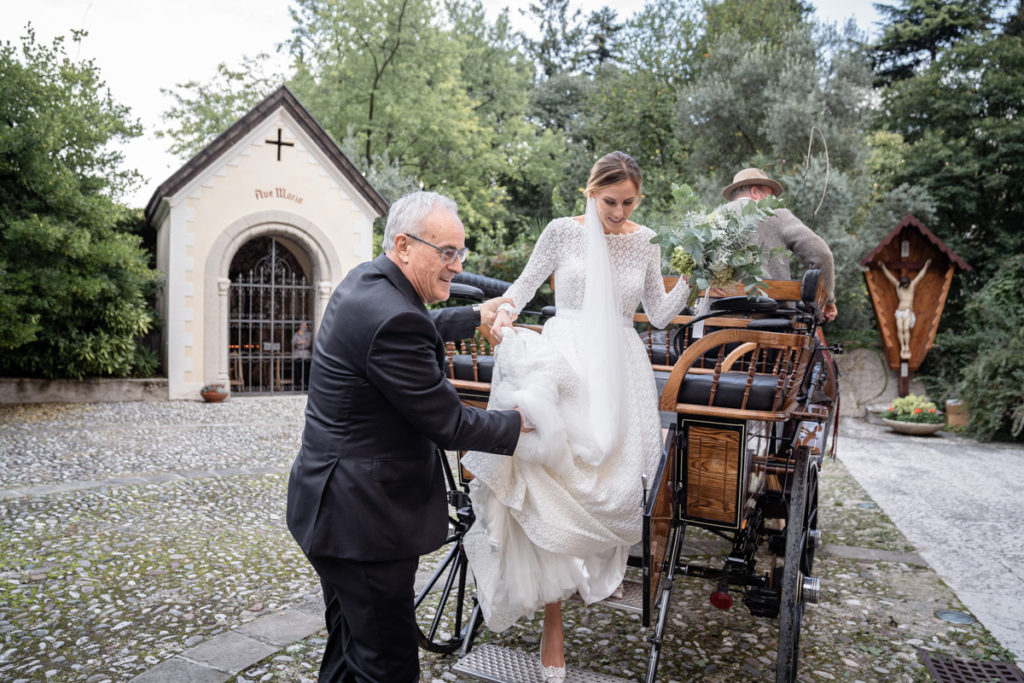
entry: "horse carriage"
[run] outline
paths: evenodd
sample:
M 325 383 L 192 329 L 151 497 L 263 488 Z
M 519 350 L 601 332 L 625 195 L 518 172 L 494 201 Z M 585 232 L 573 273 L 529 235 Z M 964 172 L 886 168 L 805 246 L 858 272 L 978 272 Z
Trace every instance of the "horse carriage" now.
M 818 471 L 826 454 L 834 449 L 838 402 L 838 378 L 831 354 L 842 349 L 825 345 L 820 328 L 824 290 L 814 269 L 800 281 L 767 281 L 762 295 L 752 299 L 739 287 L 712 291 L 711 311 L 701 316 L 678 315 L 664 332 L 653 330 L 643 313 L 633 317 L 659 382 L 664 440 L 659 465 L 644 483 L 642 542 L 631 550 L 630 564 L 643 579 L 624 583 L 624 597 L 604 601 L 611 606 L 641 614 L 643 627 L 651 629 L 646 681 L 655 681 L 674 586 L 680 577 L 700 577 L 716 586 L 708 598 L 715 608 L 730 609 L 736 593 L 753 616 L 778 619 L 777 682 L 795 682 L 804 606 L 818 602 L 821 582 L 813 574 L 816 549 L 821 545 L 818 511 Z M 466 471 L 458 463 L 459 454 L 439 453 L 448 488 L 450 534 L 443 550 L 420 582 L 415 600 L 421 647 L 432 652 L 460 654 L 453 671 L 488 681 L 534 680 L 535 657 L 517 657 L 493 645 L 472 646 L 482 622 L 461 540 L 474 521 Z M 464 403 L 486 407 L 493 363 L 486 339 L 479 338 L 449 345 L 448 374 Z M 716 562 L 692 563 L 681 553 L 686 531 L 699 529 L 724 539 L 730 550 Z M 453 286 L 453 297 L 480 300 L 501 294 L 508 284 L 464 272 Z M 549 308 L 535 314 L 538 324 L 555 312 Z M 575 680 L 611 680 L 585 676 Z

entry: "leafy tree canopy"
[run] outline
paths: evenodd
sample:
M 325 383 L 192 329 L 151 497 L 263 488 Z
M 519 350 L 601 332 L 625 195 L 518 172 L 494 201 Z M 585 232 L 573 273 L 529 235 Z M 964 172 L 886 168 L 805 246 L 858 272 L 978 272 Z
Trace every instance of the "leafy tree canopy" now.
M 146 303 L 156 279 L 136 233 L 142 218 L 114 200 L 138 180 L 138 173 L 120 170 L 121 155 L 110 143 L 140 135 L 141 125 L 130 120 L 129 110 L 113 101 L 92 61 L 76 62 L 67 57 L 62 37 L 49 46 L 38 44 L 30 26 L 19 47 L 8 42 L 0 46 L 0 186 L 4 187 L 0 210 L 0 374 L 43 377 L 127 376 L 142 362 L 135 340 L 150 328 L 152 317 Z M 73 33 L 75 41 L 86 34 Z
M 934 62 L 940 50 L 990 27 L 993 20 L 993 9 L 998 0 L 905 0 L 899 5 L 875 4 L 876 8 L 883 18 L 883 29 L 881 37 L 873 47 L 877 84 L 886 85 L 911 77 L 919 67 Z
M 1024 180 L 1024 170 L 1020 163 L 1024 149 L 1024 128 L 1019 120 L 1022 94 L 1020 75 L 1024 69 L 1024 42 L 1017 36 L 984 34 L 941 51 L 920 75 L 897 83 L 886 91 L 880 112 L 880 126 L 901 135 L 907 146 L 902 161 L 892 174 L 895 181 L 922 184 L 937 201 L 939 236 L 976 269 L 973 276 L 987 279 L 1005 254 L 1024 252 L 1024 200 L 1016 190 Z

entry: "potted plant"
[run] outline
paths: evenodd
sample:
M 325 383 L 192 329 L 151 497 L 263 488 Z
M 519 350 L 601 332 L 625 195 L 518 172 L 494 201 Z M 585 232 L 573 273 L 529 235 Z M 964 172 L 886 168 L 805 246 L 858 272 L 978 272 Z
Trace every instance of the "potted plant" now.
M 889 406 L 889 410 L 881 414 L 883 422 L 895 431 L 911 434 L 930 434 L 940 430 L 945 426 L 945 418 L 937 409 L 934 403 L 930 401 L 925 397 L 911 393 L 906 396 L 895 399 Z
M 200 393 L 204 400 L 208 402 L 219 402 L 228 397 L 229 393 L 225 384 L 223 383 L 216 382 L 214 383 L 206 384 L 201 388 Z

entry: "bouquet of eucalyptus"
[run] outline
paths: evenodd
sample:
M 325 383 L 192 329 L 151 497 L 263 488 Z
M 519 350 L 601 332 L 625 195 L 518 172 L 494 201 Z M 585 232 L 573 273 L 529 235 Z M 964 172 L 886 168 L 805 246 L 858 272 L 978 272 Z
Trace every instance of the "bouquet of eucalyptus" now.
M 690 186 L 673 184 L 674 209 L 682 215 L 677 222 L 660 228 L 652 242 L 662 244 L 665 253 L 669 254 L 671 267 L 689 280 L 691 286 L 688 305 L 693 305 L 699 292 L 711 286 L 727 287 L 738 281 L 743 284 L 748 296 L 754 296 L 754 290 L 763 291 L 762 250 L 756 239 L 756 225 L 771 215 L 783 202 L 772 196 L 756 202 L 746 202 L 740 211 L 724 210 L 723 206 L 711 211 L 704 208 Z

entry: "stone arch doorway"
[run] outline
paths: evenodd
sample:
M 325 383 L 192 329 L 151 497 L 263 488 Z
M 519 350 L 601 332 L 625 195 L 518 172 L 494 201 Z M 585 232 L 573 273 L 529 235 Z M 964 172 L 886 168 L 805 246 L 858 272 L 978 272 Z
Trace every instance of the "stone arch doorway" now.
M 245 242 L 232 257 L 228 274 L 230 282 L 228 294 L 228 354 L 231 391 L 238 393 L 263 393 L 304 392 L 307 388 L 314 324 L 314 287 L 311 281 L 312 264 L 301 246 L 284 235 L 270 233 L 259 235 Z

